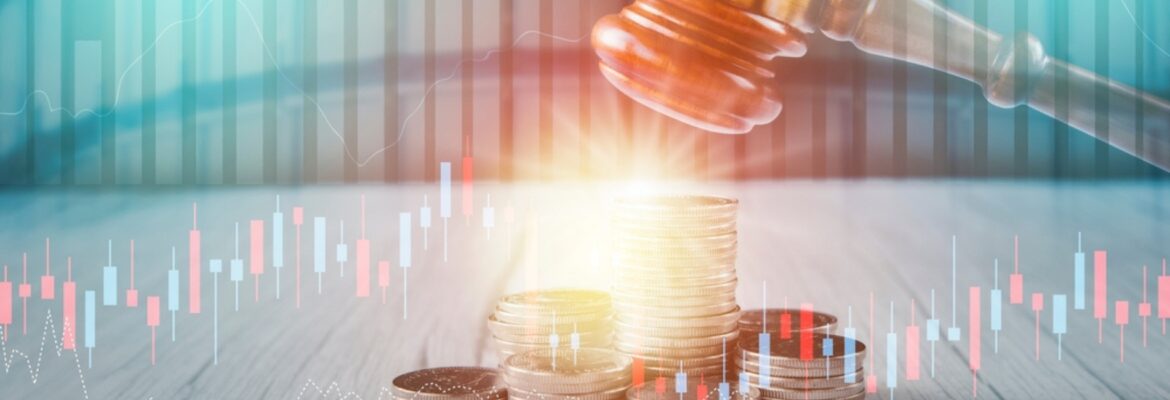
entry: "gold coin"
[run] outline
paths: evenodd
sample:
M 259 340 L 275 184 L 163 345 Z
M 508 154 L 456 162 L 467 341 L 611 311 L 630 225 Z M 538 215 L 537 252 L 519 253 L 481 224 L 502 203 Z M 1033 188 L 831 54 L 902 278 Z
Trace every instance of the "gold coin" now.
M 621 342 L 661 348 L 683 348 L 720 346 L 724 344 L 734 344 L 738 338 L 739 333 L 736 329 L 720 335 L 704 337 L 688 338 L 662 338 L 658 337 L 637 335 L 629 332 L 620 332 L 615 335 L 615 339 Z
M 552 380 L 563 383 L 597 383 L 612 380 L 622 376 L 628 376 L 632 361 L 629 357 L 611 350 L 596 348 L 582 348 L 576 351 L 541 349 L 518 354 L 508 358 L 505 362 L 505 375 L 508 379 L 533 380 Z
M 497 321 L 508 324 L 521 325 L 566 325 L 590 323 L 609 319 L 611 313 L 608 309 L 604 312 L 577 314 L 516 314 L 497 309 L 494 316 Z
M 649 212 L 662 211 L 689 210 L 713 212 L 730 210 L 735 211 L 738 206 L 738 200 L 714 196 L 694 195 L 632 195 L 617 198 L 613 201 L 615 208 L 625 210 L 640 210 Z
M 501 322 L 497 319 L 495 315 L 488 316 L 488 324 L 489 330 L 493 333 L 499 333 L 505 335 L 515 336 L 528 335 L 547 335 L 555 332 L 559 334 L 566 335 L 572 333 L 574 329 L 580 332 L 602 332 L 612 330 L 612 317 L 607 316 L 606 318 L 592 321 L 572 323 L 562 323 L 560 320 L 556 325 L 548 324 L 517 324 Z
M 616 316 L 616 320 L 624 324 L 629 325 L 657 328 L 687 328 L 704 327 L 727 326 L 731 327 L 728 331 L 736 329 L 739 315 L 739 306 L 731 311 L 723 314 L 698 318 L 672 318 L 625 314 L 619 310 Z
M 623 315 L 641 315 L 680 318 L 698 318 L 724 314 L 732 311 L 737 307 L 737 303 L 733 302 L 724 302 L 722 303 L 713 303 L 708 305 L 694 306 L 645 306 L 634 303 L 621 304 L 620 308 Z
M 662 358 L 695 358 L 713 356 L 722 354 L 726 351 L 732 351 L 731 355 L 734 355 L 734 348 L 730 346 L 726 347 L 720 346 L 696 347 L 684 348 L 665 348 L 644 346 L 623 342 L 617 339 L 614 343 L 615 349 L 636 358 L 643 356 Z
M 604 310 L 608 308 L 610 303 L 610 297 L 608 293 L 603 291 L 583 289 L 553 289 L 547 290 L 530 291 L 506 295 L 499 300 L 497 308 L 511 314 L 546 313 L 558 312 L 563 313 Z

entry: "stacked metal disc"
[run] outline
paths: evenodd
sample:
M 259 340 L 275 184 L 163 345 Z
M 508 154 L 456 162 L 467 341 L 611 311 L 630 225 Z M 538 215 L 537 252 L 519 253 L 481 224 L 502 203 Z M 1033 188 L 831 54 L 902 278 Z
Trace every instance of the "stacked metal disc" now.
M 738 336 L 739 308 L 736 303 L 736 216 L 738 205 L 735 200 L 715 197 L 689 196 L 644 196 L 617 199 L 613 210 L 612 223 L 615 277 L 612 293 L 615 313 L 615 346 L 619 351 L 631 355 L 644 370 L 647 380 L 660 376 L 670 377 L 681 370 L 691 376 L 718 376 L 726 370 L 724 352 L 733 348 Z
M 500 361 L 513 355 L 537 349 L 584 347 L 608 348 L 612 344 L 612 308 L 610 295 L 602 291 L 579 289 L 553 289 L 518 293 L 505 296 L 498 301 L 495 313 L 488 318 L 488 325 L 496 344 Z
M 776 308 L 768 308 L 766 309 L 753 309 L 743 311 L 739 321 L 740 337 L 756 336 L 766 329 L 773 335 L 779 334 L 779 330 L 785 330 L 792 334 L 796 334 L 802 331 L 806 331 L 818 333 L 835 333 L 839 319 L 834 315 L 812 310 L 807 311 L 811 323 L 807 326 L 802 326 L 800 318 L 802 310 L 798 309 Z
M 632 400 L 685 399 L 694 399 L 698 400 L 709 399 L 750 400 L 760 399 L 760 391 L 750 386 L 743 388 L 733 384 L 722 384 L 713 382 L 711 378 L 695 377 L 684 378 L 685 385 L 680 385 L 676 379 L 661 377 L 647 383 L 631 388 L 627 391 L 627 399 Z
M 853 352 L 847 352 L 846 338 L 840 336 L 805 332 L 784 339 L 774 334 L 769 334 L 770 351 L 762 354 L 759 336 L 744 336 L 739 343 L 739 354 L 735 359 L 741 375 L 741 380 L 758 389 L 762 399 L 790 400 L 817 399 L 821 400 L 836 399 L 861 399 L 865 397 L 864 375 L 862 367 L 867 348 L 862 342 L 853 341 Z M 831 349 L 831 354 L 825 355 L 826 339 Z
M 575 349 L 547 349 L 535 350 L 511 356 L 505 360 L 502 367 L 510 398 L 522 400 L 601 400 L 624 399 L 631 382 L 631 358 L 609 349 L 587 348 Z
M 447 367 L 426 369 L 410 372 L 399 376 L 394 379 L 392 393 L 395 400 L 445 400 L 449 399 L 472 400 L 505 400 L 509 397 L 506 388 L 495 369 L 471 367 Z

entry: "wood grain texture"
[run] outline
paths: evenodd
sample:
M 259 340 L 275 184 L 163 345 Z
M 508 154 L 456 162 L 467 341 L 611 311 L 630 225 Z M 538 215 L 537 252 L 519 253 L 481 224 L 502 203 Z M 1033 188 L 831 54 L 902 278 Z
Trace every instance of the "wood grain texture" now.
M 457 208 L 450 222 L 450 261 L 442 262 L 442 220 L 438 218 L 438 192 L 434 186 L 273 188 L 203 191 L 127 191 L 49 190 L 0 193 L 0 262 L 9 265 L 9 278 L 20 283 L 20 252 L 29 251 L 29 279 L 34 288 L 28 314 L 28 336 L 20 334 L 20 299 L 4 350 L 6 373 L 0 376 L 0 398 L 164 398 L 385 399 L 392 377 L 423 366 L 497 365 L 484 322 L 499 295 L 528 288 L 609 285 L 605 215 L 608 201 L 627 185 L 477 185 L 477 206 L 491 193 L 498 224 L 488 240 L 478 217 L 465 221 Z M 897 398 L 970 398 L 973 376 L 968 368 L 967 287 L 983 288 L 982 368 L 976 381 L 980 398 L 1166 398 L 1170 388 L 1163 378 L 1169 342 L 1156 319 L 1150 321 L 1148 347 L 1142 347 L 1142 322 L 1135 312 L 1141 297 L 1141 265 L 1149 265 L 1152 302 L 1168 235 L 1167 186 L 1142 183 L 1075 184 L 915 181 L 761 183 L 666 187 L 670 191 L 719 194 L 740 198 L 739 301 L 746 307 L 760 306 L 762 281 L 767 281 L 769 306 L 809 304 L 847 320 L 849 312 L 862 340 L 870 346 L 882 398 L 888 398 L 884 352 L 892 301 L 895 329 L 903 341 L 913 299 L 920 327 L 931 313 L 930 291 L 935 290 L 935 314 L 944 328 L 951 326 L 950 240 L 957 235 L 958 326 L 963 329 L 963 341 L 937 343 L 935 377 L 929 376 L 929 347 L 923 342 L 923 379 L 909 383 L 900 369 Z M 203 315 L 186 314 L 186 240 L 192 202 L 198 202 L 204 259 L 232 259 L 232 223 L 239 221 L 245 239 L 249 219 L 270 220 L 278 193 L 286 215 L 286 252 L 280 300 L 271 264 L 260 278 L 260 302 L 253 301 L 253 276 L 246 275 L 240 289 L 240 311 L 233 311 L 234 290 L 225 273 L 219 277 L 219 363 L 212 363 L 212 275 L 204 270 Z M 39 300 L 45 236 L 53 237 L 52 273 L 64 282 L 65 256 L 72 256 L 81 318 L 84 290 L 100 290 L 100 269 L 106 262 L 106 239 L 114 240 L 114 264 L 120 266 L 120 307 L 98 307 L 97 341 L 92 369 L 86 368 L 86 352 L 58 351 L 52 339 L 60 336 L 60 299 L 48 305 Z M 1056 358 L 1056 338 L 1051 335 L 1051 293 L 1066 293 L 1072 306 L 1072 259 L 1078 231 L 1084 232 L 1085 251 L 1108 249 L 1110 310 L 1099 345 L 1091 310 L 1070 311 L 1062 361 Z M 1040 316 L 1040 361 L 1035 360 L 1035 316 L 1028 305 L 1006 305 L 997 354 L 987 320 L 994 259 L 999 259 L 999 286 L 1006 291 L 1012 264 L 1012 236 L 1018 234 L 1025 296 L 1043 291 L 1046 307 Z M 303 227 L 304 267 L 302 309 L 294 308 L 294 236 L 290 207 L 305 206 L 306 218 L 328 216 L 329 267 L 320 296 L 311 269 L 311 225 Z M 354 298 L 353 241 L 359 232 L 358 198 L 365 194 L 373 261 L 389 259 L 393 266 L 387 304 L 381 304 L 374 263 L 371 298 Z M 414 266 L 409 270 L 408 316 L 403 320 L 402 271 L 397 266 L 397 212 L 417 212 L 425 193 L 436 213 L 425 252 L 416 226 Z M 164 311 L 158 333 L 158 365 L 151 367 L 145 309 L 124 307 L 129 239 L 136 239 L 136 284 L 141 296 L 161 295 Z M 183 284 L 176 342 L 172 342 L 165 293 L 171 246 L 176 246 Z M 1113 317 L 1113 300 L 1131 301 L 1125 363 L 1119 363 L 1119 333 Z M 342 279 L 332 259 L 341 217 L 352 252 Z M 54 326 L 40 365 L 35 361 L 50 308 Z M 510 204 L 517 210 L 514 224 L 506 224 L 504 209 Z M 1087 268 L 1089 300 L 1092 294 L 1092 253 Z M 873 326 L 869 314 L 871 292 L 874 300 Z

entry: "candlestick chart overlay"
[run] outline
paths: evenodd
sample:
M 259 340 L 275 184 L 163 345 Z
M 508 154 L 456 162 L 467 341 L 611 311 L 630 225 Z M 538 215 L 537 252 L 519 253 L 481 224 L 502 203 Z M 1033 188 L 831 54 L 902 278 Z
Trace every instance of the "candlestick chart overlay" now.
M 592 187 L 577 199 L 537 188 L 499 192 L 496 185 L 485 186 L 467 214 L 444 218 L 442 195 L 433 210 L 423 202 L 442 188 L 425 185 L 399 189 L 349 188 L 327 192 L 251 190 L 219 198 L 202 193 L 145 194 L 151 206 L 130 205 L 117 194 L 84 193 L 32 208 L 57 212 L 4 217 L 9 225 L 38 220 L 37 227 L 10 234 L 3 259 L 6 274 L 0 284 L 0 322 L 4 331 L 5 390 L 87 398 L 227 395 L 214 389 L 174 386 L 170 376 L 211 374 L 235 383 L 268 380 L 265 368 L 279 370 L 280 358 L 299 361 L 310 374 L 294 373 L 278 392 L 314 398 L 376 397 L 388 378 L 364 374 L 354 363 L 373 363 L 374 370 L 394 370 L 378 359 L 397 358 L 388 365 L 440 362 L 494 363 L 475 327 L 448 326 L 438 320 L 474 321 L 491 306 L 458 297 L 476 286 L 453 277 L 466 274 L 490 282 L 491 292 L 573 284 L 605 288 L 612 276 L 603 226 L 587 224 L 606 214 L 605 196 L 622 188 Z M 770 222 L 744 225 L 743 259 L 744 279 L 738 290 L 746 306 L 801 307 L 838 314 L 844 338 L 868 342 L 866 383 L 873 393 L 888 397 L 943 385 L 950 395 L 1009 397 L 1034 393 L 997 391 L 999 384 L 1026 369 L 1038 386 L 1061 385 L 1060 377 L 1082 373 L 1099 380 L 1098 395 L 1131 396 L 1165 390 L 1155 378 L 1167 340 L 1164 329 L 1170 308 L 1170 288 L 1158 242 L 1166 231 L 1150 220 L 1142 237 L 1116 235 L 1116 229 L 1076 229 L 1132 213 L 1103 209 L 1063 222 L 1054 211 L 1028 225 L 1010 221 L 1021 210 L 1005 211 L 994 227 L 972 227 L 987 216 L 970 214 L 977 201 L 958 199 L 979 188 L 920 189 L 925 214 L 954 213 L 951 232 L 897 232 L 918 243 L 882 254 L 835 254 L 831 249 L 765 248 L 788 231 Z M 832 275 L 849 293 L 833 288 L 799 288 L 806 264 L 815 264 L 831 275 L 850 270 L 834 263 L 846 259 L 898 264 L 869 282 Z M 834 241 L 864 249 L 869 239 L 851 227 L 865 218 L 840 217 L 812 234 L 843 235 Z M 764 199 L 770 188 L 760 185 L 714 186 L 712 190 Z M 875 207 L 895 207 L 880 203 L 882 184 L 874 188 L 838 189 L 838 201 L 855 195 L 875 199 Z M 1088 187 L 1053 189 L 1092 208 L 1101 207 Z M 820 193 L 793 187 L 796 199 L 771 199 L 792 207 L 810 207 Z M 990 186 L 1019 195 L 1027 208 L 1046 206 L 1031 190 Z M 907 270 L 920 271 L 922 281 L 886 282 Z M 574 234 L 554 232 L 564 223 L 590 227 Z M 69 235 L 76 224 L 87 224 L 94 235 Z M 586 211 L 574 219 L 554 216 L 566 208 Z M 776 214 L 788 219 L 811 218 L 795 210 Z M 79 217 L 99 210 L 120 211 L 114 216 Z M 447 345 L 465 347 L 466 353 L 442 354 Z M 416 342 L 420 348 L 398 348 L 397 342 Z M 368 348 L 385 352 L 375 356 L 352 348 Z M 537 198 L 557 199 L 547 205 L 533 205 Z M 444 236 L 450 253 L 444 262 Z M 1153 199 L 1158 193 L 1134 192 Z M 248 396 L 265 394 L 251 387 Z
M 0 0 L 0 275 L 0 399 L 405 399 L 395 377 L 437 367 L 505 368 L 507 339 L 492 330 L 503 296 L 567 288 L 604 292 L 616 303 L 631 290 L 669 287 L 684 274 L 631 278 L 620 260 L 638 227 L 620 226 L 616 198 L 645 195 L 718 196 L 736 201 L 733 261 L 734 309 L 789 309 L 755 333 L 720 342 L 718 373 L 634 358 L 628 379 L 660 398 L 709 398 L 765 382 L 769 371 L 801 369 L 805 380 L 840 380 L 872 398 L 1169 398 L 1170 203 L 1165 171 L 1113 146 L 1110 121 L 1127 120 L 1146 130 L 1133 145 L 1154 152 L 1169 150 L 1157 134 L 1170 128 L 1154 111 L 1101 90 L 1045 81 L 1040 85 L 1071 100 L 1094 99 L 1096 138 L 1039 111 L 988 103 L 984 88 L 919 63 L 867 53 L 815 29 L 801 34 L 807 53 L 767 64 L 784 107 L 777 118 L 742 135 L 714 134 L 672 119 L 615 89 L 595 48 L 594 24 L 636 3 L 623 0 L 117 0 Z M 930 38 L 893 37 L 901 50 L 929 48 L 930 59 L 1006 64 L 998 40 L 1028 32 L 1051 58 L 1131 87 L 1145 98 L 1170 99 L 1170 3 L 1152 0 L 872 0 L 877 5 L 938 6 L 1000 34 L 994 43 L 950 35 L 952 20 L 896 20 L 910 28 L 929 28 Z M 554 312 L 538 349 L 575 355 L 586 346 L 631 339 Z M 435 380 L 424 385 L 437 391 L 466 390 L 464 384 Z M 690 0 L 639 1 L 670 12 Z M 717 1 L 760 12 L 769 2 Z M 837 318 L 826 330 L 811 329 L 823 313 Z M 776 342 L 797 346 L 787 356 Z

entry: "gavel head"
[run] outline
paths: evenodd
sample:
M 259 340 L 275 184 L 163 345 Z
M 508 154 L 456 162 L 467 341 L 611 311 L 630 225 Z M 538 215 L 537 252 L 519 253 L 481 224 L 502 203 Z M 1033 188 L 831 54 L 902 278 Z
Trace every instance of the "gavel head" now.
M 802 56 L 806 50 L 803 34 L 784 23 L 731 4 L 726 0 L 636 0 L 618 14 L 605 16 L 594 26 L 592 44 L 600 59 L 600 70 L 607 80 L 625 94 L 642 104 L 673 118 L 705 130 L 721 133 L 746 133 L 755 126 L 773 121 L 781 110 L 781 103 L 770 61 L 778 56 Z

